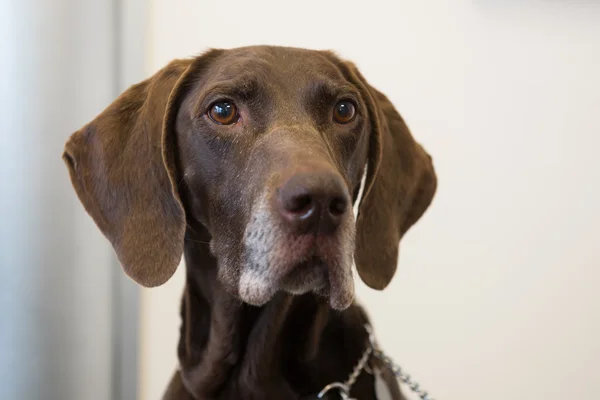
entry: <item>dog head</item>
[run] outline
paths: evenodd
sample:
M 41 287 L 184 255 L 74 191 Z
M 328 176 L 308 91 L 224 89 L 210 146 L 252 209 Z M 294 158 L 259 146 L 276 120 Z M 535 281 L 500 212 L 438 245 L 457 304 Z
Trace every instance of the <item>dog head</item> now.
M 263 305 L 279 290 L 297 294 L 313 291 L 329 297 L 332 308 L 348 308 L 354 297 L 353 262 L 366 285 L 383 290 L 395 273 L 400 239 L 428 208 L 437 186 L 431 158 L 413 138 L 404 122 L 386 97 L 368 84 L 355 67 L 329 52 L 267 46 L 211 51 L 193 59 L 175 61 L 145 81 L 128 89 L 95 119 L 70 137 L 63 156 L 78 196 L 103 233 L 110 240 L 127 274 L 144 286 L 157 286 L 167 281 L 179 265 L 186 236 L 205 236 L 218 263 L 218 277 L 228 290 L 249 304 Z M 358 205 L 358 215 L 354 216 L 353 205 Z

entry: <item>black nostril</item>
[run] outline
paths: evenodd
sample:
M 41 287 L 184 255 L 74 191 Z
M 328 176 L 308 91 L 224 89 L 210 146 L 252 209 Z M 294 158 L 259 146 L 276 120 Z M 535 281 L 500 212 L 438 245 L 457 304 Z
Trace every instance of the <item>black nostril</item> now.
M 345 198 L 341 197 L 334 197 L 331 201 L 329 205 L 329 212 L 334 216 L 340 216 L 344 214 L 346 210 L 347 206 L 347 202 Z
M 334 173 L 317 171 L 296 173 L 288 179 L 277 191 L 277 208 L 287 226 L 295 232 L 304 233 L 311 231 L 326 234 L 332 234 L 340 224 L 350 205 L 350 200 L 341 177 Z
M 313 201 L 312 196 L 308 194 L 300 195 L 291 197 L 285 205 L 286 210 L 292 213 L 303 215 L 307 214 L 311 210 L 313 206 Z

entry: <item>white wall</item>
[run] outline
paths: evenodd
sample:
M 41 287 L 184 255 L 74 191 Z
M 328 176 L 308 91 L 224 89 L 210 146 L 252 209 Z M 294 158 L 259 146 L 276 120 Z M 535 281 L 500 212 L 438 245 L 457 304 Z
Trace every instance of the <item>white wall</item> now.
M 112 368 L 115 362 L 113 350 L 114 312 L 114 274 L 117 270 L 109 245 L 77 199 L 61 156 L 66 139 L 114 98 L 116 85 L 115 12 L 112 2 L 69 0 L 28 0 L 0 1 L 0 323 L 0 399 L 93 400 L 115 399 L 119 377 Z
M 399 271 L 388 291 L 373 292 L 360 283 L 358 294 L 371 315 L 384 348 L 439 399 L 475 400 L 597 398 L 600 391 L 600 253 L 598 246 L 600 219 L 600 163 L 596 157 L 600 144 L 600 7 L 567 1 L 466 0 L 419 2 L 238 1 L 206 2 L 183 0 L 155 0 L 152 15 L 152 52 L 149 70 L 156 70 L 173 58 L 195 54 L 209 47 L 230 47 L 262 43 L 333 49 L 356 62 L 369 80 L 391 97 L 417 137 L 433 155 L 439 175 L 439 192 L 431 209 L 403 241 Z M 164 287 L 143 292 L 141 398 L 158 400 L 176 363 L 175 352 L 179 323 L 178 310 L 183 278 L 182 270 Z

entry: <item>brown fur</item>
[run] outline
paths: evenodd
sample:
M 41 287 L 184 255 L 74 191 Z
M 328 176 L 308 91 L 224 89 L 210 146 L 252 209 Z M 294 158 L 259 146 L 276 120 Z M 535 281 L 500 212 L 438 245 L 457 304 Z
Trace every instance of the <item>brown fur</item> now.
M 360 306 L 351 303 L 353 290 L 342 271 L 350 271 L 339 249 L 355 244 L 354 259 L 361 279 L 372 288 L 384 289 L 396 271 L 399 240 L 427 209 L 436 190 L 436 178 L 430 156 L 413 139 L 406 125 L 387 98 L 367 83 L 353 64 L 341 60 L 331 53 L 289 48 L 261 46 L 228 50 L 212 50 L 197 58 L 174 61 L 149 79 L 128 89 L 95 119 L 70 137 L 63 156 L 80 200 L 114 248 L 126 273 L 143 286 L 156 286 L 168 281 L 185 254 L 187 280 L 181 308 L 182 323 L 179 349 L 180 367 L 167 391 L 164 399 L 297 399 L 315 394 L 327 383 L 345 380 L 364 350 L 367 338 L 363 325 L 368 321 Z M 278 219 L 271 203 L 283 182 L 298 174 L 332 174 L 344 181 L 349 196 L 356 200 L 365 163 L 368 175 L 355 227 L 350 213 L 346 213 L 338 233 L 316 233 L 329 283 L 315 293 L 292 295 L 284 289 L 282 266 L 291 270 L 298 268 L 291 249 L 300 243 L 283 222 L 273 222 L 271 243 L 253 239 L 260 248 L 280 252 L 260 277 L 276 285 L 261 304 L 250 305 L 240 300 L 240 276 L 254 268 L 248 257 L 246 226 L 256 217 L 254 207 L 262 204 L 268 221 Z M 232 126 L 217 126 L 206 118 L 206 109 L 217 93 L 234 99 L 244 119 Z M 357 118 L 347 125 L 332 124 L 327 113 L 342 88 L 357 101 Z M 373 376 L 362 373 L 351 393 L 360 400 L 374 399 Z M 396 399 L 403 398 L 387 370 L 386 375 Z

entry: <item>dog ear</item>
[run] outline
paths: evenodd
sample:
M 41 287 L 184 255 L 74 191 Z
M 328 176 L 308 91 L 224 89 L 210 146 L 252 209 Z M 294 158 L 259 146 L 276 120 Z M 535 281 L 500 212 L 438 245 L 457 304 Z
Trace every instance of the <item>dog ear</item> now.
M 349 76 L 359 88 L 367 106 L 371 128 L 369 144 L 366 181 L 357 219 L 355 261 L 361 279 L 371 288 L 382 290 L 388 285 L 396 271 L 400 240 L 412 225 L 421 217 L 432 201 L 438 183 L 431 158 L 426 152 L 413 138 L 406 124 L 387 97 L 369 85 L 354 65 L 347 63 L 347 72 Z
M 69 170 L 71 181 L 80 200 L 99 228 L 112 244 L 126 273 L 139 284 L 149 287 L 160 285 L 168 280 L 176 270 L 182 256 L 185 227 L 185 213 L 179 197 L 175 180 L 174 129 L 178 108 L 194 77 L 208 59 L 215 55 L 214 51 L 194 59 L 174 61 L 150 78 L 128 89 L 91 122 L 73 134 L 66 143 L 63 158 Z

